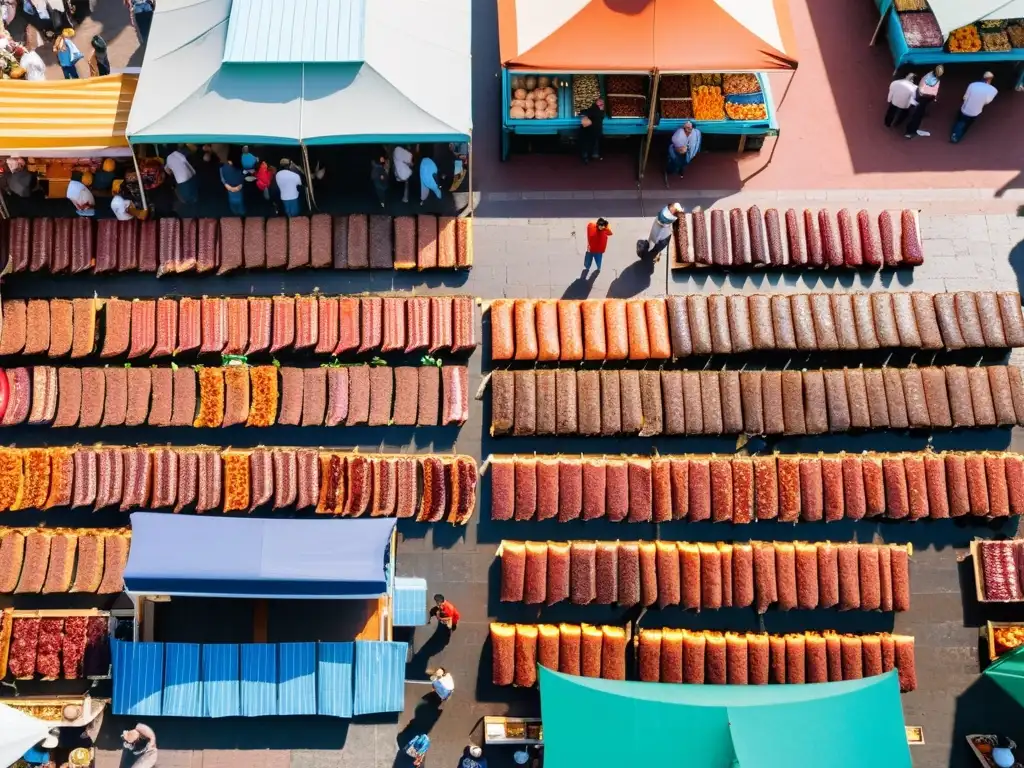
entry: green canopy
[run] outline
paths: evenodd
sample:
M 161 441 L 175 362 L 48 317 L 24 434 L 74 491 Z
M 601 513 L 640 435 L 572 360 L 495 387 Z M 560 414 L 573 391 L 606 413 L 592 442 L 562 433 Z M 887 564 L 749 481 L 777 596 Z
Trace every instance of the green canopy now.
M 791 768 L 798 765 L 828 764 L 829 768 L 862 768 L 874 765 L 890 768 L 910 768 L 911 762 L 896 672 L 854 681 L 800 685 L 739 686 L 687 685 L 604 680 L 567 675 L 539 667 L 546 768 L 619 768 L 630 765 L 685 765 L 689 768 Z
M 1015 649 L 1001 656 L 994 662 L 986 668 L 983 674 L 987 676 L 1008 694 L 1019 705 L 1024 706 L 1024 646 L 1020 646 Z

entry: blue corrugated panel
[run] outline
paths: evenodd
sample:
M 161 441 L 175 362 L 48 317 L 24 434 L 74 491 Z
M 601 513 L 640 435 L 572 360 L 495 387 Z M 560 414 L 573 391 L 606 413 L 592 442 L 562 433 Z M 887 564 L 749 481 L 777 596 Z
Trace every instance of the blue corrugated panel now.
M 404 710 L 404 679 L 408 646 L 404 643 L 375 641 L 355 641 L 354 715 L 390 712 L 400 712 Z
M 419 578 L 396 577 L 394 581 L 394 609 L 393 626 L 421 626 L 427 624 L 427 584 L 425 579 Z
M 317 683 L 318 687 L 318 714 L 346 718 L 351 718 L 353 714 L 353 672 L 354 646 L 352 642 L 319 642 L 318 649 Z
M 225 717 L 241 715 L 240 698 L 240 681 L 239 648 L 238 644 L 203 644 L 202 649 L 202 670 L 204 706 L 204 716 L 209 717 Z
M 248 717 L 277 715 L 277 644 L 242 644 L 241 649 L 241 705 L 242 715 Z
M 165 669 L 162 713 L 164 716 L 201 717 L 203 713 L 202 704 L 202 688 L 200 666 L 200 645 L 188 643 L 167 643 L 165 649 Z
M 312 715 L 317 713 L 316 686 L 316 643 L 283 643 L 278 646 L 280 650 L 278 686 L 278 715 Z
M 222 58 L 223 62 L 250 63 L 324 63 L 361 62 L 364 56 L 365 0 L 233 0 L 229 17 L 225 51 Z
M 163 679 L 164 643 L 130 642 L 113 640 L 112 645 L 113 677 L 113 695 L 112 710 L 115 715 L 156 716 L 161 715 L 161 697 Z

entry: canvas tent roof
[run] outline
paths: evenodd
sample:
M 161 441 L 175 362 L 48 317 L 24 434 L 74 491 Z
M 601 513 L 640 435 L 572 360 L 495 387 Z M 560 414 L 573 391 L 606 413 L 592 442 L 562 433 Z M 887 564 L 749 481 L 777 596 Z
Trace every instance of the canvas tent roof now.
M 275 16 L 259 11 L 263 4 L 252 0 L 163 0 L 157 4 L 136 99 L 128 120 L 127 133 L 132 143 L 217 142 L 233 143 L 306 144 L 468 140 L 471 130 L 470 0 L 373 0 L 348 17 L 363 25 L 361 47 L 348 45 L 330 52 L 311 50 L 307 62 L 294 60 L 303 35 L 311 35 L 317 17 L 311 13 L 303 23 L 265 33 Z M 321 0 L 315 5 L 351 6 L 355 0 Z M 294 35 L 300 40 L 289 45 L 273 44 L 282 35 Z M 357 61 L 349 60 L 355 52 L 363 57 Z
M 378 597 L 386 592 L 395 519 L 315 520 L 198 517 L 141 512 L 131 514 L 132 547 L 124 573 L 126 590 L 138 594 L 233 597 L 350 599 Z
M 30 749 L 46 738 L 52 726 L 45 722 L 4 704 L 0 703 L 0 766 L 9 766 L 18 760 Z
M 935 17 L 943 36 L 947 36 L 956 29 L 983 20 L 993 20 L 1012 19 L 1024 17 L 1024 0 L 972 0 L 968 2 L 961 0 L 929 0 L 928 6 Z M 886 0 L 883 13 L 891 8 L 894 0 Z
M 1011 697 L 1019 705 L 1024 706 L 1024 646 L 1021 646 L 1001 656 L 984 670 L 983 674 L 991 679 Z
M 85 79 L 36 81 L 0 80 L 0 154 L 73 157 L 124 154 L 128 153 L 125 131 L 138 80 L 138 75 L 120 74 Z
M 608 768 L 625 765 L 685 765 L 689 768 L 788 768 L 826 763 L 832 768 L 862 768 L 874 765 L 890 768 L 910 768 L 911 762 L 896 671 L 860 680 L 818 684 L 758 686 L 687 685 L 617 681 L 570 676 L 539 667 L 546 768 L 574 768 L 581 765 Z
M 797 50 L 786 0 L 575 0 L 498 0 L 500 54 L 503 67 L 544 72 L 588 72 L 642 71 L 687 72 L 760 71 L 796 68 Z

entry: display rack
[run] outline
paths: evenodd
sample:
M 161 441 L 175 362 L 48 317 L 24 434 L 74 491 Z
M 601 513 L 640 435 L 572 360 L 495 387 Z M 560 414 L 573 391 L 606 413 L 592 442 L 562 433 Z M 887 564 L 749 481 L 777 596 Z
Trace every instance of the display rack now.
M 990 661 L 996 661 L 1000 655 L 997 651 L 995 640 L 995 630 L 1000 628 L 1019 627 L 1024 627 L 1024 622 L 1016 621 L 990 621 L 986 622 L 985 626 L 981 631 L 983 636 L 987 642 L 989 658 Z
M 490 745 L 543 745 L 543 732 L 540 718 L 527 718 L 492 716 L 484 716 L 484 743 Z M 518 731 L 521 727 L 523 735 L 519 736 Z M 530 737 L 532 733 L 536 733 L 536 737 Z M 511 729 L 513 735 L 508 735 Z
M 1024 603 L 1024 597 L 1018 599 L 1004 600 L 991 599 L 986 597 L 984 591 L 984 576 L 980 554 L 980 545 L 982 541 L 978 539 L 973 539 L 970 544 L 970 553 L 972 560 L 975 581 L 976 597 L 979 603 L 1012 604 L 1017 604 Z

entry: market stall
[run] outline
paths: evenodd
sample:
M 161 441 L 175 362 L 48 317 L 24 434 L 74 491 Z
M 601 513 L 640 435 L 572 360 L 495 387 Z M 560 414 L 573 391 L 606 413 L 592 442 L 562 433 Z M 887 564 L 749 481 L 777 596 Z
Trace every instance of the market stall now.
M 1004 62 L 1024 61 L 1024 10 L 1024 0 L 980 0 L 970 3 L 954 2 L 950 0 L 874 0 L 881 15 L 872 43 L 884 28 L 896 70 L 906 66 L 933 66 L 937 64 L 968 63 L 986 64 Z
M 726 9 L 712 0 L 695 3 L 682 0 L 609 4 L 591 0 L 499 0 L 499 37 L 502 66 L 502 159 L 508 159 L 513 135 L 571 135 L 580 128 L 580 115 L 600 96 L 606 105 L 603 135 L 645 137 L 649 145 L 653 132 L 675 131 L 687 118 L 708 135 L 765 136 L 778 129 L 766 72 L 796 68 L 795 43 L 785 0 L 759 0 Z M 726 73 L 738 90 L 722 94 Z
M 471 133 L 470 40 L 470 0 L 441 0 L 428 4 L 402 0 L 383 0 L 362 4 L 328 0 L 320 11 L 284 23 L 284 5 L 240 0 L 164 0 L 156 6 L 139 91 L 128 120 L 127 134 L 132 144 L 220 143 L 300 147 L 309 176 L 308 148 L 344 145 L 469 142 Z
M 110 174 L 109 184 L 94 186 L 94 193 L 109 193 L 117 176 L 125 176 L 126 169 L 122 159 L 133 157 L 125 133 L 129 114 L 139 79 L 137 75 L 119 74 L 86 79 L 37 81 L 0 80 L 0 154 L 22 158 L 28 170 L 37 174 L 49 198 L 63 198 L 69 181 L 86 173 L 102 174 L 105 160 L 115 160 L 113 166 L 120 169 Z

